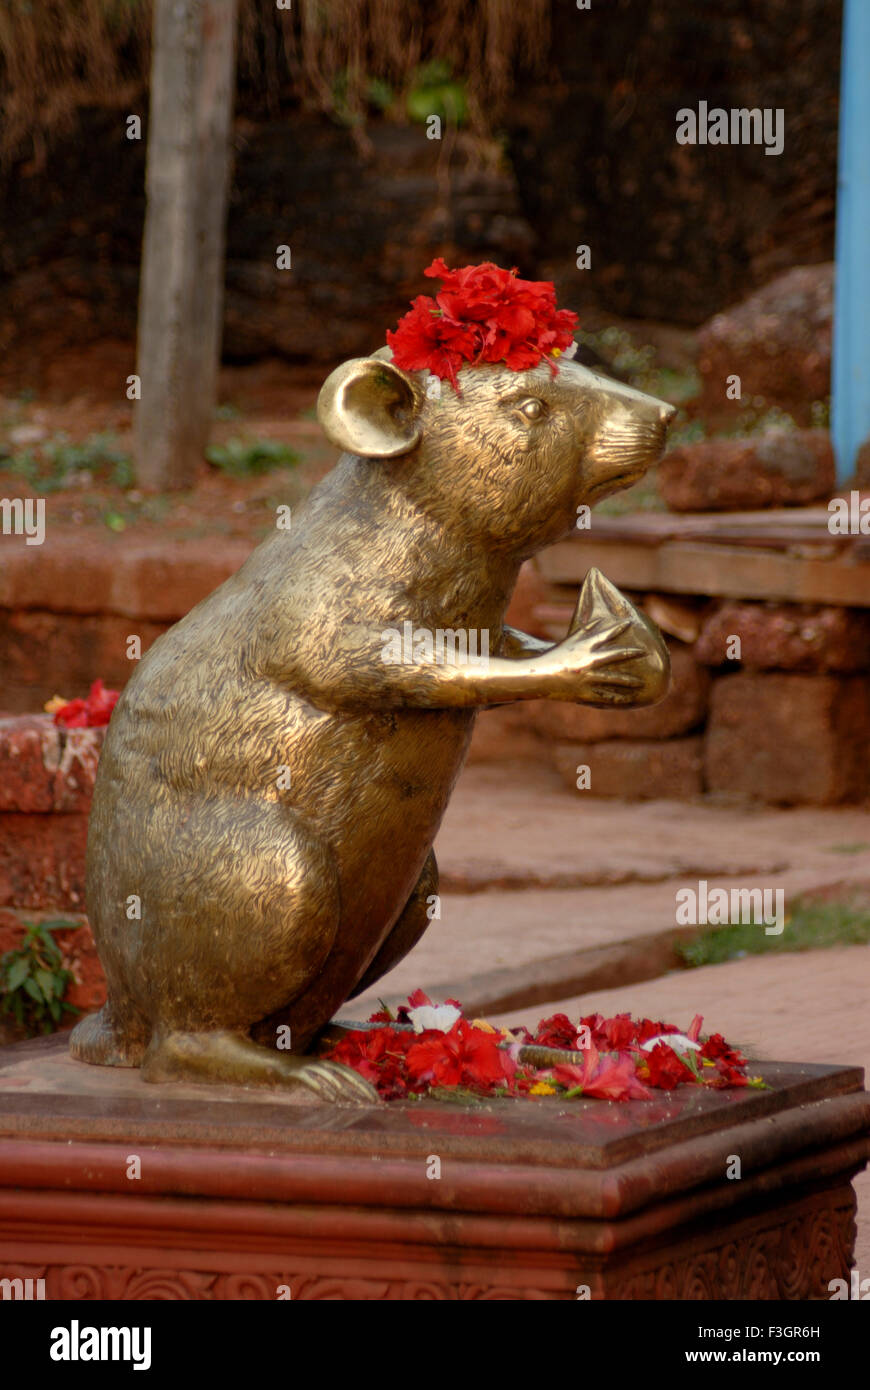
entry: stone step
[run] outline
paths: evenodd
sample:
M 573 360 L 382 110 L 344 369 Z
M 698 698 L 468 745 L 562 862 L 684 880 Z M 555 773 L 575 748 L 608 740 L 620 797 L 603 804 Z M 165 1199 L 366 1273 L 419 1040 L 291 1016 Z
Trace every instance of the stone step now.
M 537 560 L 543 579 L 554 584 L 580 584 L 591 566 L 598 567 L 615 584 L 630 590 L 864 607 L 870 606 L 870 536 L 832 536 L 828 530 L 829 512 L 823 507 L 748 513 L 683 515 L 639 514 L 618 518 L 593 515 L 591 530 L 544 550 Z

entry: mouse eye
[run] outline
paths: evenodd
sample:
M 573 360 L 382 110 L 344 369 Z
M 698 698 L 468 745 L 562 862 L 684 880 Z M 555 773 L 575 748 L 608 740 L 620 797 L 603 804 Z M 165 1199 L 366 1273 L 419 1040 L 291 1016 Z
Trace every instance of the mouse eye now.
M 522 403 L 520 410 L 525 417 L 530 420 L 538 420 L 544 415 L 544 407 L 542 402 L 536 398 L 530 398 Z

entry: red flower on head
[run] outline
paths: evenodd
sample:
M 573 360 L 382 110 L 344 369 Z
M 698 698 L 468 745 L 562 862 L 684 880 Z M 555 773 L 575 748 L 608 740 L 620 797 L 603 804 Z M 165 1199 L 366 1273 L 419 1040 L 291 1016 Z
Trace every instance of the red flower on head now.
M 456 372 L 465 364 L 504 362 L 510 369 L 519 370 L 535 367 L 544 357 L 555 372 L 554 354 L 570 346 L 578 316 L 571 311 L 557 309 L 553 282 L 518 279 L 515 267 L 509 272 L 489 262 L 450 271 L 440 256 L 423 272 L 428 278 L 440 278 L 443 286 L 433 300 L 422 295 L 412 302 L 412 308 L 386 336 L 396 365 L 406 370 L 427 370 L 442 379 L 447 378 L 457 390 Z

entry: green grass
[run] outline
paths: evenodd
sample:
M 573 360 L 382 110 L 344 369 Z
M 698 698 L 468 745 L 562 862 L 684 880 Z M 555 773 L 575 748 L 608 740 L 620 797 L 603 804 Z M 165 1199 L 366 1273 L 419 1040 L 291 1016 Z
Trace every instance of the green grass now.
M 803 951 L 847 944 L 867 944 L 870 940 L 870 908 L 854 902 L 839 901 L 822 903 L 797 903 L 786 918 L 783 932 L 780 936 L 766 935 L 763 925 L 741 924 L 705 928 L 694 940 L 677 944 L 677 952 L 687 965 L 694 967 L 720 963 L 749 955 Z
M 293 467 L 301 463 L 300 455 L 279 440 L 256 440 L 232 438 L 223 445 L 210 445 L 205 452 L 209 462 L 223 472 L 235 478 L 243 478 L 263 475 L 275 469 Z

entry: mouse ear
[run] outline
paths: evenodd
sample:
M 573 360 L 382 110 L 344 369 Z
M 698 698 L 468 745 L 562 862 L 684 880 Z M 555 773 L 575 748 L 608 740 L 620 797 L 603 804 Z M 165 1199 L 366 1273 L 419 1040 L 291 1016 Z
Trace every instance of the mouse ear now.
M 317 400 L 317 417 L 328 439 L 343 450 L 364 457 L 393 457 L 408 452 L 418 443 L 422 430 L 418 416 L 424 393 L 410 376 L 385 358 L 377 356 L 351 359 L 333 371 L 322 387 Z

